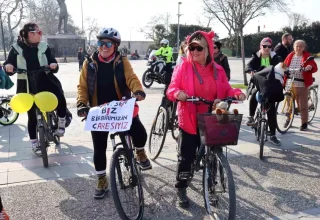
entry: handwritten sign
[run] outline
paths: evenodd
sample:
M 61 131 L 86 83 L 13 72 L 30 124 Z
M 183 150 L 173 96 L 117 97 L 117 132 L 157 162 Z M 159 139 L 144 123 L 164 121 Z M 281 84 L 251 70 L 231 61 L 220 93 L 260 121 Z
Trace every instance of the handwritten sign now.
M 95 107 L 91 108 L 88 114 L 85 126 L 85 130 L 92 131 L 97 131 L 118 132 L 131 130 L 130 129 L 132 122 L 134 107 L 136 98 L 131 98 L 133 99 L 118 101 L 113 101 L 100 106 Z

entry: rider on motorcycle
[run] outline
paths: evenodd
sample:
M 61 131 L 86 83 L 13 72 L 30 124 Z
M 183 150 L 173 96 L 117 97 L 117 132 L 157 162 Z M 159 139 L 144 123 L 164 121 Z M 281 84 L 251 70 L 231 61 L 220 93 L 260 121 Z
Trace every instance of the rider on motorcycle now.
M 165 58 L 166 66 L 165 84 L 168 85 L 169 85 L 171 81 L 172 71 L 172 70 L 173 52 L 172 47 L 169 46 L 169 41 L 166 39 L 162 39 L 160 43 L 161 47 L 159 50 L 157 50 L 155 55 L 157 56 L 161 56 Z
M 53 56 L 49 47 L 45 42 L 41 42 L 42 33 L 38 25 L 34 23 L 28 23 L 23 26 L 19 33 L 22 40 L 17 43 L 13 44 L 7 59 L 4 63 L 6 73 L 9 75 L 13 75 L 14 67 L 21 69 L 26 69 L 30 71 L 37 70 L 42 66 L 50 66 L 51 72 L 47 74 L 44 72 L 38 75 L 36 81 L 37 91 L 35 91 L 34 85 L 30 81 L 29 76 L 24 74 L 18 74 L 17 79 L 17 93 L 28 93 L 35 94 L 35 92 L 49 91 L 56 95 L 58 102 L 57 110 L 58 120 L 58 128 L 56 132 L 56 136 L 63 136 L 65 132 L 67 108 L 65 96 L 64 96 L 61 84 L 59 80 L 53 73 L 57 73 L 59 68 L 55 57 Z M 28 111 L 28 130 L 33 153 L 36 155 L 41 156 L 41 148 L 38 143 L 37 136 L 37 123 L 36 110 L 35 105 Z

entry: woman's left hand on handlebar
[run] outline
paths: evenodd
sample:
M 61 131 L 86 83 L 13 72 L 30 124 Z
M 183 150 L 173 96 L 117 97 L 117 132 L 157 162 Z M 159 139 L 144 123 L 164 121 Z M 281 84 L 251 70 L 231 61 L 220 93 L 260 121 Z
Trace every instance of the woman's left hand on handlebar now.
M 244 101 L 246 99 L 246 95 L 243 93 L 239 94 L 241 95 L 235 95 L 235 98 L 240 101 Z
M 49 65 L 50 69 L 55 70 L 57 67 L 58 66 L 57 63 L 52 63 Z
M 307 65 L 305 68 L 306 71 L 310 71 L 312 68 L 312 66 L 311 65 Z

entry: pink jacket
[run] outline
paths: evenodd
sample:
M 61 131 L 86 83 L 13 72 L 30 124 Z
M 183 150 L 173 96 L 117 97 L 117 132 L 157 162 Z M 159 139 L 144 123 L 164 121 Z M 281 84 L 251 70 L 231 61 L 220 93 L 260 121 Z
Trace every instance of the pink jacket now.
M 193 77 L 194 73 L 192 65 L 192 62 L 188 61 L 188 59 L 184 59 L 184 61 L 179 65 L 175 67 L 172 78 L 171 83 L 168 88 L 166 93 L 169 100 L 176 101 L 177 96 L 180 91 L 184 91 L 188 96 L 195 96 Z M 197 132 L 196 107 L 195 104 L 188 102 L 178 102 L 178 115 L 179 127 L 188 133 L 192 134 L 196 134 Z M 228 97 L 242 94 L 241 89 L 232 89 L 229 83 L 224 70 L 224 68 L 214 62 L 208 65 L 215 65 L 217 70 L 217 79 L 215 80 L 218 88 L 217 95 L 216 99 L 223 99 Z M 212 49 L 213 52 L 213 45 L 211 45 Z

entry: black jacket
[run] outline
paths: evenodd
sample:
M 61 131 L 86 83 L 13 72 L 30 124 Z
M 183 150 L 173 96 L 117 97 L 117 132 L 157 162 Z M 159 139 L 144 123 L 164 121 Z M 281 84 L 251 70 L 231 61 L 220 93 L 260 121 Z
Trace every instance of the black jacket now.
M 45 72 L 37 74 L 36 82 L 37 92 L 31 82 L 31 78 L 29 75 L 28 77 L 30 93 L 35 93 L 43 91 L 50 91 L 58 89 L 63 93 L 62 87 L 59 79 L 52 74 L 58 72 L 59 66 L 54 70 L 47 74 Z M 25 57 L 27 64 L 27 70 L 36 70 L 40 68 L 40 64 L 38 60 L 37 54 L 39 49 L 35 47 L 30 47 L 25 44 L 21 42 L 19 45 L 22 48 L 24 57 Z M 18 52 L 12 47 L 10 51 L 7 59 L 4 63 L 4 65 L 9 64 L 14 65 L 12 66 L 17 67 L 17 58 Z M 27 92 L 27 85 L 25 80 L 17 79 L 17 93 L 23 93 Z M 57 63 L 57 61 L 51 52 L 49 46 L 45 52 L 45 54 L 49 64 L 53 63 Z
M 259 71 L 261 68 L 261 56 L 259 50 L 257 53 L 253 53 L 251 60 L 246 64 L 246 68 L 245 71 L 246 73 L 250 73 L 252 71 Z M 272 51 L 271 50 L 270 57 L 270 65 L 275 66 L 279 63 L 279 59 L 276 53 Z
M 220 53 L 215 59 L 214 57 L 214 61 L 218 64 L 222 66 L 226 73 L 226 75 L 229 81 L 230 81 L 230 69 L 227 56 L 222 53 Z
M 279 61 L 282 62 L 285 60 L 289 53 L 291 53 L 293 51 L 292 47 L 288 46 L 289 47 L 284 46 L 282 43 L 278 43 L 274 49 L 274 50 L 277 54 L 279 57 Z

